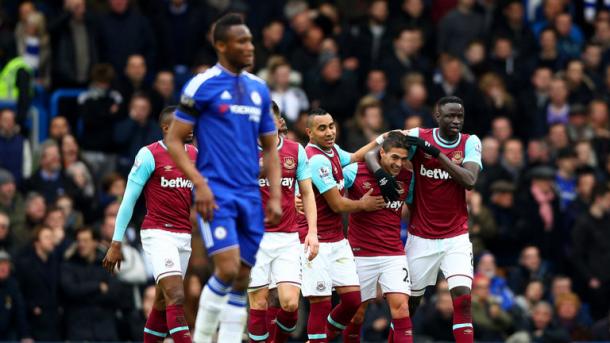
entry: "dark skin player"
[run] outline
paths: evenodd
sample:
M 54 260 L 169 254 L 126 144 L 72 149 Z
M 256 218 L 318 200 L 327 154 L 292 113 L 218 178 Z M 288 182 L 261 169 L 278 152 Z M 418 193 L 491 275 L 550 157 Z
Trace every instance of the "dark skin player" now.
M 466 162 L 461 166 L 454 163 L 436 147 L 418 137 L 406 136 L 410 145 L 414 145 L 421 149 L 426 153 L 436 158 L 440 162 L 442 167 L 449 173 L 454 180 L 468 190 L 472 190 L 477 180 L 480 169 L 479 165 L 473 162 Z M 455 142 L 458 138 L 464 123 L 464 107 L 461 103 L 450 102 L 436 107 L 434 115 L 439 127 L 439 134 L 441 138 L 449 142 Z M 370 170 L 377 170 L 381 168 L 376 158 L 377 149 L 368 153 L 366 157 L 366 161 Z M 471 288 L 460 286 L 450 290 L 453 299 L 471 293 Z M 409 301 L 409 313 L 413 316 L 423 297 L 410 296 Z M 402 132 L 407 135 L 407 129 Z

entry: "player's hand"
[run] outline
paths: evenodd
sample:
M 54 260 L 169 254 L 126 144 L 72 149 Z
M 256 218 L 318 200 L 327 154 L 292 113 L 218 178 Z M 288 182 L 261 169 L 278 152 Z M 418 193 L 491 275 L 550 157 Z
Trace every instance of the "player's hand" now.
M 318 255 L 319 249 L 319 242 L 317 236 L 317 234 L 309 233 L 308 233 L 304 241 L 304 251 L 306 254 L 309 250 L 308 259 L 310 261 L 311 261 Z
M 214 214 L 214 210 L 219 208 L 215 201 L 214 195 L 206 182 L 205 181 L 199 185 L 195 187 L 195 192 L 194 198 L 195 208 L 201 216 L 204 221 L 209 222 L 213 220 Z
M 385 171 L 380 167 L 374 174 L 377 180 L 377 182 L 381 190 L 382 195 L 386 201 L 394 201 L 399 199 L 398 186 L 394 177 Z
M 304 215 L 304 206 L 302 198 L 303 197 L 299 194 L 298 193 L 295 197 L 295 207 L 298 214 Z
M 115 265 L 117 271 L 120 270 L 121 262 L 123 258 L 121 250 L 121 243 L 119 242 L 113 241 L 110 246 L 103 260 L 102 264 L 104 268 L 110 273 L 114 275 L 115 271 Z
M 281 199 L 279 198 L 271 198 L 269 199 L 265 208 L 265 225 L 271 225 L 269 226 L 277 225 L 281 219 L 282 213 L 281 203 Z
M 370 196 L 373 190 L 372 188 L 359 200 L 364 204 L 363 209 L 366 211 L 373 211 L 381 209 L 385 207 L 386 203 L 382 196 Z
M 407 135 L 406 141 L 407 139 L 407 143 L 411 146 L 415 146 L 423 150 L 425 153 L 430 155 L 436 158 L 440 155 L 440 150 L 436 147 L 432 145 L 428 142 L 418 137 L 408 136 Z

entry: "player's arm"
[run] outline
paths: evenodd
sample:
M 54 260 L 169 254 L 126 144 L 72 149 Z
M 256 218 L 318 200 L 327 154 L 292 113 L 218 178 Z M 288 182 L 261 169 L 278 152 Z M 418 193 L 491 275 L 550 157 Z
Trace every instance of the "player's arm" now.
M 312 260 L 318 255 L 319 244 L 317 236 L 317 209 L 315 199 L 315 195 L 312 187 L 311 172 L 308 158 L 303 147 L 299 143 L 298 150 L 298 161 L 297 165 L 296 178 L 298 182 L 297 186 L 299 190 L 304 212 L 308 225 L 308 232 L 304 242 L 305 252 L 309 251 L 308 259 Z M 299 199 L 297 196 L 295 199 Z
M 199 172 L 190 159 L 184 147 L 184 141 L 193 129 L 194 124 L 178 119 L 173 121 L 165 138 L 165 142 L 169 153 L 176 165 L 194 185 L 194 201 L 197 212 L 201 215 L 204 220 L 209 222 L 213 219 L 214 211 L 218 207 L 215 201 L 214 195 L 208 185 L 206 180 Z
M 117 215 L 112 241 L 110 246 L 103 261 L 103 266 L 109 273 L 114 273 L 115 265 L 120 269 L 122 260 L 121 245 L 126 229 L 131 219 L 135 205 L 146 183 L 154 171 L 155 166 L 154 157 L 148 148 L 144 147 L 137 154 L 133 165 L 128 177 L 126 188 Z
M 279 157 L 277 149 L 277 133 L 271 134 L 259 135 L 263 152 L 263 165 L 266 171 L 267 177 L 269 181 L 270 189 L 270 194 L 269 199 L 265 208 L 265 223 L 269 225 L 275 225 L 280 221 L 282 213 L 281 204 L 281 185 L 280 187 L 281 171 L 279 161 Z

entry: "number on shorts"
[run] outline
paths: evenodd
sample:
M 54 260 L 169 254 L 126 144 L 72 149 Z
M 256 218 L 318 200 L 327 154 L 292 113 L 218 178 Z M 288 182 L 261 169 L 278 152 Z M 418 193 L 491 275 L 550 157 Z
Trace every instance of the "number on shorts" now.
M 406 268 L 401 268 L 403 269 L 405 273 L 405 278 L 404 276 L 403 282 L 407 282 L 409 274 L 408 273 L 408 269 Z

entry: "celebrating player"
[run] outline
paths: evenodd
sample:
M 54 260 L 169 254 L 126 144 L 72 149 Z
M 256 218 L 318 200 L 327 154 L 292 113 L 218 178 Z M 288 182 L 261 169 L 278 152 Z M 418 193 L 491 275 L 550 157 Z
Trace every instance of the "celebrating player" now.
M 241 337 L 246 321 L 246 291 L 250 269 L 254 264 L 259 244 L 264 232 L 263 211 L 258 183 L 259 169 L 257 138 L 261 142 L 264 168 L 269 182 L 269 197 L 265 209 L 265 220 L 268 225 L 276 225 L 281 217 L 280 169 L 277 148 L 277 131 L 270 111 L 271 105 L 269 91 L 264 81 L 243 70 L 253 64 L 254 48 L 251 34 L 242 17 L 236 14 L 227 14 L 214 23 L 213 38 L 219 61 L 215 66 L 191 79 L 184 87 L 175 120 L 170 128 L 167 140 L 169 151 L 176 164 L 193 182 L 195 190 L 195 206 L 199 215 L 198 221 L 208 254 L 212 256 L 215 268 L 214 273 L 202 291 L 193 339 L 198 343 L 210 343 L 218 326 L 220 310 L 228 303 L 222 314 L 227 320 L 219 334 L 218 340 L 224 343 L 241 342 Z M 180 142 L 194 126 L 200 151 L 196 167 L 190 162 Z
M 453 333 L 457 343 L 473 342 L 473 330 L 471 316 L 471 290 L 473 273 L 472 258 L 472 246 L 468 234 L 468 216 L 466 204 L 466 190 L 472 189 L 482 168 L 481 159 L 481 144 L 478 136 L 461 133 L 464 120 L 464 107 L 461 99 L 454 96 L 440 98 L 435 107 L 435 117 L 439 127 L 432 129 L 412 129 L 407 131 L 409 144 L 418 147 L 412 158 L 415 182 L 414 201 L 411 207 L 411 219 L 409 227 L 409 237 L 405 248 L 409 266 L 412 276 L 412 292 L 409 302 L 411 316 L 419 304 L 427 286 L 435 284 L 439 268 L 447 280 L 453 301 L 454 314 L 453 319 Z M 366 159 L 372 171 L 380 167 L 373 154 L 368 154 Z
M 406 198 L 411 195 L 410 188 L 413 173 L 405 168 L 408 156 L 406 137 L 401 132 L 390 132 L 384 141 L 378 155 L 379 162 L 384 171 L 394 177 L 399 187 L 399 199 L 387 202 L 385 208 L 370 212 L 358 212 L 349 214 L 348 239 L 354 255 L 360 284 L 362 304 L 344 334 L 345 338 L 344 342 L 360 342 L 360 331 L 368 303 L 377 296 L 377 283 L 379 283 L 389 305 L 393 324 L 393 341 L 397 343 L 413 342 L 412 333 L 412 325 L 408 309 L 408 302 L 410 291 L 409 271 L 400 235 L 402 207 Z M 350 199 L 358 199 L 372 189 L 372 195 L 381 194 L 374 175 L 367 168 L 364 162 L 349 165 L 343 169 L 345 184 Z
M 359 200 L 351 200 L 344 197 L 344 180 L 342 168 L 351 163 L 363 160 L 364 154 L 378 145 L 383 136 L 363 147 L 353 154 L 344 151 L 335 144 L 336 129 L 333 117 L 323 109 L 315 109 L 309 113 L 307 129 L 310 141 L 305 150 L 309 158 L 317 210 L 317 223 L 320 246 L 318 257 L 310 261 L 304 261 L 302 293 L 310 301 L 310 313 L 308 321 L 308 336 L 311 343 L 329 341 L 341 333 L 350 321 L 360 304 L 360 289 L 353 255 L 348 242 L 344 237 L 343 228 L 342 213 L 377 210 L 386 206 L 382 196 L 371 196 L 372 189 Z M 340 304 L 331 312 L 331 295 L 334 287 L 341 298 Z M 300 232 L 308 229 L 308 224 L 304 217 L 300 216 L 298 222 Z
M 190 332 L 184 317 L 183 303 L 184 299 L 183 279 L 187 269 L 191 251 L 191 232 L 190 211 L 192 203 L 192 184 L 176 166 L 169 155 L 164 140 L 153 143 L 140 149 L 130 172 L 124 196 L 118 211 L 112 242 L 103 261 L 104 268 L 113 273 L 116 265 L 119 269 L 122 260 L 121 245 L 127 226 L 131 218 L 135 204 L 140 195 L 144 190 L 147 212 L 141 227 L 142 248 L 151 262 L 156 283 L 154 304 L 144 328 L 144 343 L 162 342 L 169 332 L 175 342 L 191 342 Z M 159 123 L 166 138 L 176 107 L 167 107 L 161 113 Z M 197 152 L 194 146 L 184 143 L 192 140 L 192 133 L 184 136 L 181 147 L 189 160 L 194 162 Z
M 285 138 L 278 134 L 277 148 L 279 152 L 282 171 L 282 219 L 279 225 L 267 225 L 257 256 L 256 263 L 251 272 L 249 289 L 250 315 L 248 325 L 249 338 L 253 342 L 265 342 L 269 337 L 266 317 L 267 311 L 268 286 L 273 280 L 277 286 L 281 309 L 277 315 L 274 336 L 268 340 L 277 343 L 285 342 L 289 334 L 296 329 L 301 279 L 301 261 L 302 251 L 296 224 L 297 215 L 294 198 L 296 180 L 303 200 L 308 226 L 308 232 L 304 242 L 305 249 L 309 251 L 308 259 L 312 260 L 317 254 L 318 249 L 317 228 L 317 216 L 315 200 L 311 182 L 311 175 L 305 150 L 301 145 Z M 259 182 L 264 205 L 269 197 L 268 179 L 262 177 Z M 277 128 L 281 127 L 279 107 L 273 102 L 273 110 Z

